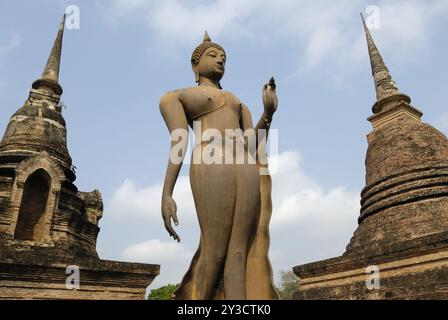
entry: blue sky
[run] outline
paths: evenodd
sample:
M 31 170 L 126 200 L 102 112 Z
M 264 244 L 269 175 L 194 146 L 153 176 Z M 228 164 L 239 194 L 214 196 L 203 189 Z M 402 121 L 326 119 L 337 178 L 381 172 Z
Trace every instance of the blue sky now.
M 190 63 L 191 52 L 202 40 L 204 30 L 226 49 L 228 58 L 226 74 L 222 82 L 224 89 L 232 92 L 249 106 L 254 119 L 258 119 L 262 112 L 261 87 L 274 74 L 278 85 L 279 107 L 273 123 L 279 134 L 280 168 L 274 179 L 274 204 L 271 259 L 276 272 L 303 263 L 336 256 L 342 253 L 354 230 L 359 209 L 359 194 L 364 185 L 364 159 L 367 146 L 366 136 L 372 127 L 365 119 L 370 115 L 375 95 L 369 60 L 359 13 L 365 11 L 368 5 L 376 5 L 380 10 L 380 29 L 371 31 L 381 53 L 401 91 L 411 96 L 414 105 L 425 113 L 423 120 L 448 133 L 448 113 L 445 102 L 448 47 L 445 33 L 448 28 L 448 4 L 444 1 L 333 1 L 233 1 L 153 1 L 147 0 L 83 1 L 18 0 L 0 2 L 0 129 L 4 130 L 10 117 L 24 102 L 33 81 L 40 76 L 56 34 L 60 18 L 69 4 L 80 7 L 80 30 L 66 30 L 60 80 L 64 89 L 63 100 L 67 107 L 63 114 L 67 122 L 69 150 L 77 169 L 77 185 L 83 192 L 99 188 L 103 195 L 105 207 L 98 244 L 101 258 L 162 264 L 162 274 L 153 286 L 180 281 L 196 248 L 199 235 L 185 167 L 175 192 L 181 225 L 178 230 L 183 242 L 179 246 L 166 235 L 160 216 L 160 192 L 168 156 L 169 136 L 158 109 L 159 96 L 172 89 L 195 85 Z

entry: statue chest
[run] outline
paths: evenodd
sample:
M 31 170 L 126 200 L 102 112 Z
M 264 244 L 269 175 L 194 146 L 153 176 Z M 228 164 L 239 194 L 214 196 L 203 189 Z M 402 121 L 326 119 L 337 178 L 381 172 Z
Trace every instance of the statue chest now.
M 225 107 L 241 115 L 241 104 L 238 98 L 237 98 L 232 94 L 215 88 L 207 87 L 195 87 L 183 93 L 181 100 L 185 110 L 188 120 L 192 121 L 196 120 L 202 116 Z

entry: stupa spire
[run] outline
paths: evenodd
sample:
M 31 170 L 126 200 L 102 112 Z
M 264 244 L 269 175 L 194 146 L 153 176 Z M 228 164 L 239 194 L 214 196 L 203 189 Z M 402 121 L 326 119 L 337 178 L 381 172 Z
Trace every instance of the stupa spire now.
M 382 57 L 376 45 L 368 28 L 365 19 L 361 13 L 361 16 L 366 36 L 373 77 L 374 77 L 377 99 L 379 101 L 390 96 L 399 95 L 399 90 L 395 82 L 392 78 L 388 69 L 384 62 Z
M 43 86 L 49 87 L 53 89 L 55 93 L 59 95 L 62 94 L 62 89 L 59 83 L 59 75 L 61 59 L 62 48 L 64 32 L 65 22 L 66 15 L 64 14 L 52 49 L 46 65 L 40 79 L 33 83 L 33 88 L 37 89 Z

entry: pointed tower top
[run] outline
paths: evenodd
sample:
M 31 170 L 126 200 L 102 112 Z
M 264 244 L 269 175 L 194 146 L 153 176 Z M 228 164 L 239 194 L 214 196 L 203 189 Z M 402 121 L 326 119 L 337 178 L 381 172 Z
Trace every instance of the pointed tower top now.
M 367 42 L 373 77 L 374 77 L 376 91 L 377 97 L 377 102 L 381 100 L 389 97 L 398 95 L 403 97 L 407 97 L 408 102 L 410 102 L 410 98 L 404 95 L 401 95 L 397 86 L 395 82 L 392 78 L 388 69 L 384 62 L 380 53 L 373 39 L 362 13 L 361 12 L 361 16 L 363 24 Z
M 361 16 L 365 33 L 368 47 L 369 54 L 372 66 L 372 74 L 374 75 L 379 72 L 386 71 L 384 72 L 389 72 L 389 71 L 382 58 L 374 42 L 370 32 L 362 13 L 361 12 Z
M 40 79 L 33 83 L 33 89 L 37 89 L 42 86 L 47 86 L 53 89 L 56 94 L 61 95 L 63 90 L 59 84 L 59 74 L 61 59 L 62 47 L 66 15 L 64 14 L 60 25 L 59 30 L 52 49 L 46 65 L 44 70 Z
M 205 31 L 203 42 L 211 42 L 211 39 L 207 31 Z

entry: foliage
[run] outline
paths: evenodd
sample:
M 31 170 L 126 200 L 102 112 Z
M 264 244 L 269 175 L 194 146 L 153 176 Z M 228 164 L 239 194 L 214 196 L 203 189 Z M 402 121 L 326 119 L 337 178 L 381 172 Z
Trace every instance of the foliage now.
M 178 284 L 176 285 L 170 284 L 168 285 L 167 285 L 157 289 L 153 289 L 148 296 L 148 300 L 171 300 L 174 292 L 179 285 Z
M 282 271 L 280 272 L 281 278 L 281 284 L 279 290 L 280 295 L 282 300 L 292 300 L 293 298 L 293 294 L 299 290 L 300 284 L 300 279 L 291 271 Z

